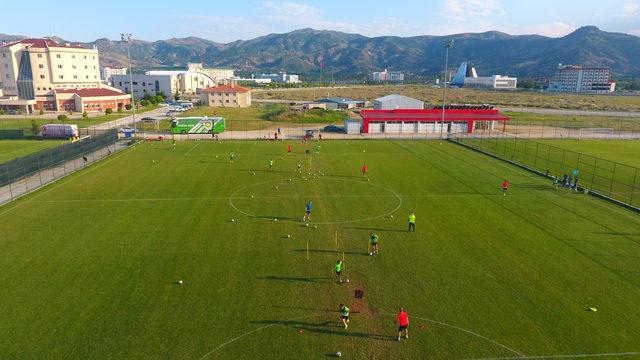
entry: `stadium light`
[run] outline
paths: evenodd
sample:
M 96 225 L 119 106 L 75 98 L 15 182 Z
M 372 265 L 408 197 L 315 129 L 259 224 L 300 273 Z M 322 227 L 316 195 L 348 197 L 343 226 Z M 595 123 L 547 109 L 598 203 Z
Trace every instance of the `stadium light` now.
M 446 97 L 447 85 L 448 60 L 449 49 L 453 47 L 454 39 L 448 39 L 443 41 L 443 46 L 445 49 L 445 56 L 444 79 L 444 85 L 443 98 L 442 109 L 441 130 L 440 137 L 442 140 L 445 118 Z
M 130 51 L 130 45 L 128 47 L 127 45 L 128 65 L 129 69 L 130 81 L 129 87 L 131 96 L 131 105 L 132 111 L 133 123 L 134 133 L 136 128 L 135 105 L 133 91 L 133 86 L 132 69 Z M 121 41 L 125 43 L 130 44 L 132 39 L 132 33 L 121 33 Z

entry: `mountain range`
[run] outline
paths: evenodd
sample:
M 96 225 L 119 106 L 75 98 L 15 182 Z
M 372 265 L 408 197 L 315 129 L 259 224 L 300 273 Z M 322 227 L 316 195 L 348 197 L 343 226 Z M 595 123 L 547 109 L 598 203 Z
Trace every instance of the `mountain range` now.
M 563 37 L 553 38 L 537 35 L 511 35 L 495 31 L 435 36 L 398 37 L 392 36 L 371 37 L 335 31 L 303 29 L 283 34 L 271 34 L 249 40 L 241 40 L 224 44 L 195 37 L 175 38 L 151 42 L 134 39 L 129 45 L 135 73 L 154 68 L 184 67 L 188 62 L 202 62 L 209 66 L 234 68 L 244 73 L 284 71 L 309 76 L 314 76 L 334 74 L 337 78 L 354 77 L 363 77 L 370 72 L 387 68 L 425 77 L 441 74 L 444 67 L 444 52 L 442 44 L 445 39 L 454 39 L 454 46 L 450 50 L 449 64 L 452 69 L 464 61 L 472 61 L 481 76 L 500 74 L 524 77 L 550 77 L 559 63 L 604 67 L 611 67 L 615 77 L 640 77 L 640 37 L 622 33 L 605 32 L 593 26 L 585 26 Z M 82 44 L 88 47 L 96 46 L 100 51 L 102 65 L 126 66 L 128 60 L 123 42 L 102 38 L 95 41 Z M 0 41 L 12 41 L 25 36 L 0 34 Z M 62 39 L 55 38 L 58 42 L 70 42 Z

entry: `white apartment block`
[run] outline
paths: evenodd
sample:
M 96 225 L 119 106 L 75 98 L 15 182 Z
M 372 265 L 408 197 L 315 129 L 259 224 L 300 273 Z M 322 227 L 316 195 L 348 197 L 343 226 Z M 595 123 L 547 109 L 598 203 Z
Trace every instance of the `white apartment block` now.
M 126 75 L 127 73 L 128 68 L 114 68 L 106 66 L 104 67 L 100 67 L 100 77 L 102 82 L 106 84 L 110 84 L 111 76 L 114 75 Z
M 555 75 L 549 86 L 549 91 L 556 92 L 594 93 L 599 93 L 599 94 L 615 92 L 615 82 L 611 81 L 611 72 L 610 68 L 585 68 L 579 65 L 568 65 L 564 66 L 560 65 L 556 71 Z

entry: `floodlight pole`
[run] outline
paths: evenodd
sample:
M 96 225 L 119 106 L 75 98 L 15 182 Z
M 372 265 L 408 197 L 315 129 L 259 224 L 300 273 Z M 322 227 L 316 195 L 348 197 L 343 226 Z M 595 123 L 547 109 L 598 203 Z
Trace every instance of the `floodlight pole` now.
M 448 39 L 443 42 L 443 46 L 445 49 L 445 56 L 444 79 L 444 84 L 443 99 L 442 108 L 441 129 L 440 137 L 442 140 L 445 118 L 446 99 L 447 85 L 448 60 L 449 49 L 453 46 L 453 39 Z
M 135 104 L 133 90 L 133 84 L 132 69 L 130 51 L 130 45 L 132 38 L 132 33 L 121 33 L 121 39 L 123 42 L 128 44 L 127 49 L 129 71 L 130 83 L 130 88 L 129 86 L 131 97 L 131 102 L 133 122 L 133 130 L 135 133 L 136 125 L 136 120 L 135 113 L 136 109 Z

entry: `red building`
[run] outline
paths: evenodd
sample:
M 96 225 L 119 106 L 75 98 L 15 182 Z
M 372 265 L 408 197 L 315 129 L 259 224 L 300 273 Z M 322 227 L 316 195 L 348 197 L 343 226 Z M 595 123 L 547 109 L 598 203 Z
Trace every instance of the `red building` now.
M 362 132 L 367 133 L 434 133 L 442 131 L 471 133 L 476 129 L 494 129 L 497 121 L 503 125 L 511 118 L 499 113 L 498 109 L 470 107 L 466 109 L 446 109 L 444 116 L 445 129 L 442 128 L 442 109 L 413 110 L 405 109 L 383 110 L 362 110 L 363 123 Z

